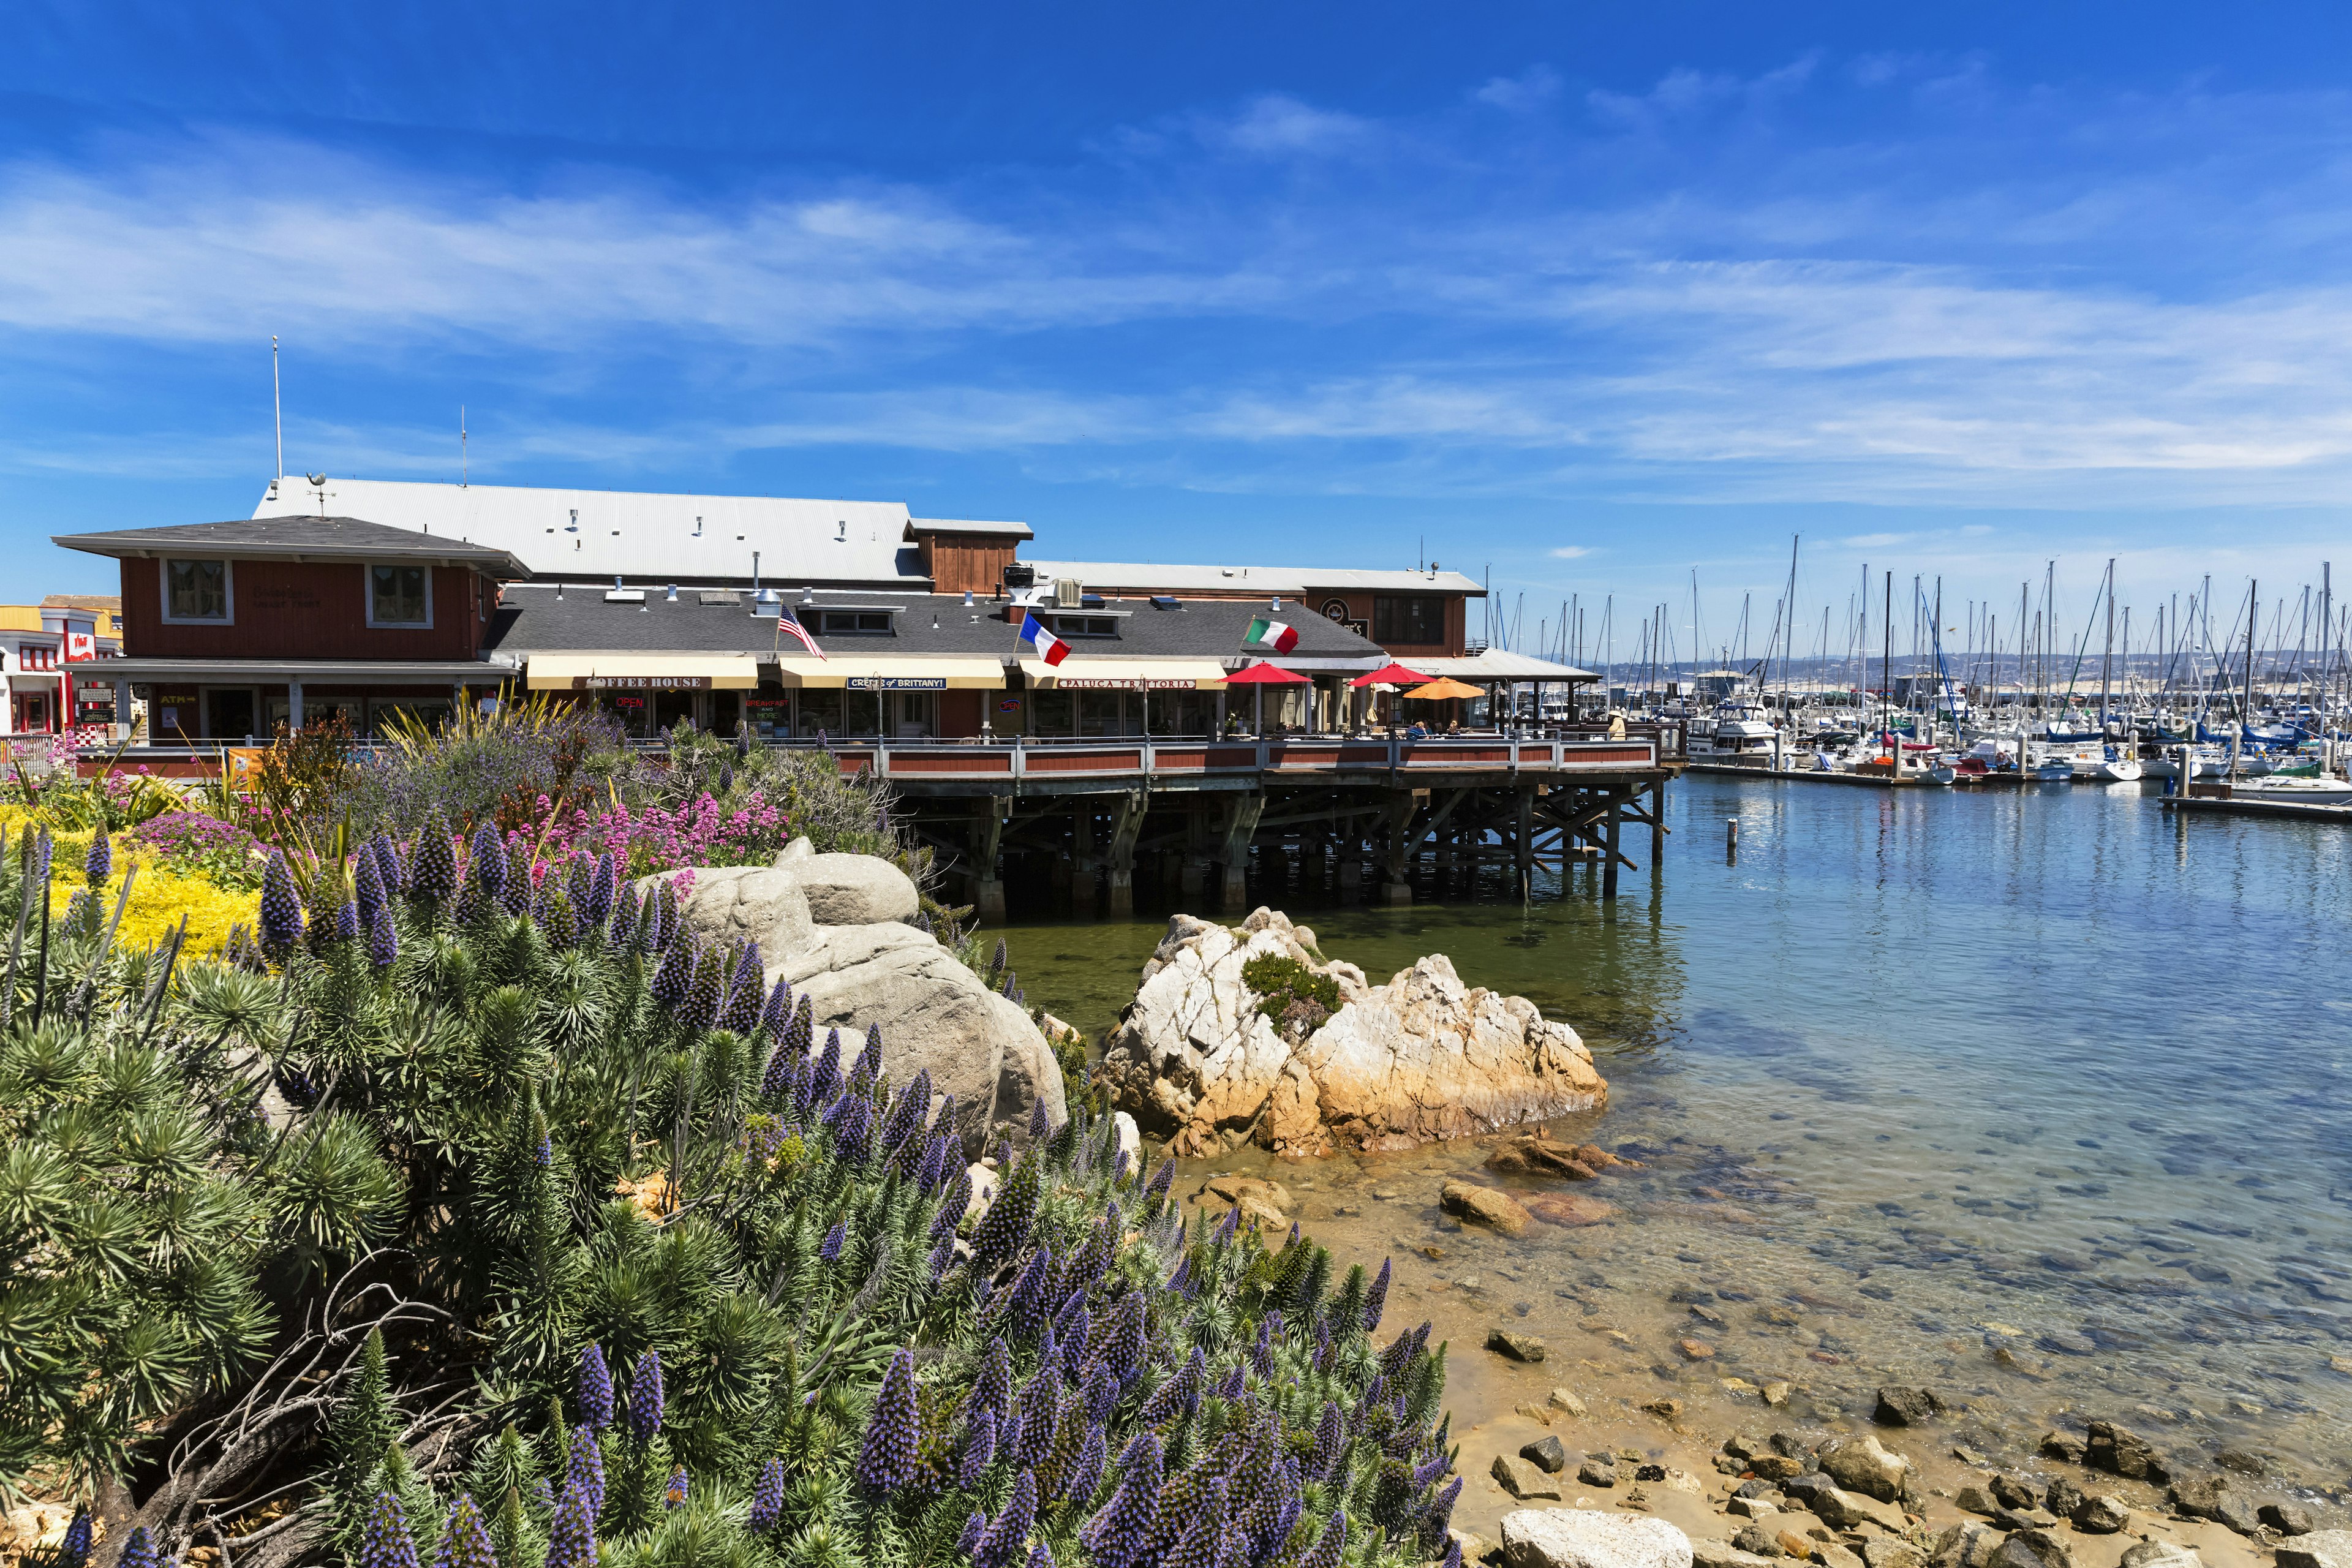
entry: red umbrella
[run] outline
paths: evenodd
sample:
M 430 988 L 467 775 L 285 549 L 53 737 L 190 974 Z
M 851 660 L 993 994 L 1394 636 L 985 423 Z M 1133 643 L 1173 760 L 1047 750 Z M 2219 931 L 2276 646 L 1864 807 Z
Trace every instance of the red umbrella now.
M 1432 679 L 1392 662 L 1381 668 L 1356 678 L 1349 683 L 1352 689 L 1376 686 L 1419 686 L 1427 682 Z
M 1311 683 L 1308 678 L 1264 661 L 1260 661 L 1225 677 L 1227 685 L 1281 685 Z
M 1256 688 L 1255 733 L 1264 734 L 1264 687 L 1295 684 L 1312 684 L 1307 678 L 1262 660 L 1227 676 L 1227 685 L 1245 685 Z

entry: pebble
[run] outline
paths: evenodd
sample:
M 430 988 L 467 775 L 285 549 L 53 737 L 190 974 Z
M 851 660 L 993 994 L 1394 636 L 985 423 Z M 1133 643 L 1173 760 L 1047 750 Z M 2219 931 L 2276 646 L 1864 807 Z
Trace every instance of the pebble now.
M 1684 1409 L 1683 1402 L 1671 1398 L 1662 1398 L 1643 1404 L 1640 1407 L 1643 1412 L 1654 1415 L 1669 1421 L 1676 1420 L 1682 1415 Z
M 1614 1461 L 1604 1458 L 1587 1458 L 1579 1468 L 1578 1478 L 1581 1484 L 1604 1489 L 1614 1488 L 1617 1483 L 1617 1475 Z
M 1538 1336 L 1523 1334 L 1499 1327 L 1490 1328 L 1486 1343 L 1487 1350 L 1523 1363 L 1542 1363 L 1547 1353 L 1545 1342 Z
M 1775 1558 L 1785 1555 L 1777 1534 L 1751 1522 L 1736 1533 L 1731 1543 L 1737 1550 L 1761 1557 Z
M 1765 1383 L 1760 1389 L 1761 1399 L 1769 1408 L 1784 1408 L 1789 1403 L 1792 1391 L 1792 1386 L 1789 1382 L 1777 1380 Z
M 1559 1439 L 1552 1435 L 1520 1447 L 1519 1456 L 1548 1474 L 1557 1474 L 1566 1468 L 1567 1453 Z
M 1549 1407 L 1574 1417 L 1583 1417 L 1589 1413 L 1585 1403 L 1574 1393 L 1563 1387 L 1555 1387 L 1550 1390 L 1548 1400 Z
M 1727 1505 L 1727 1510 L 1734 1516 L 1753 1519 L 1760 1519 L 1780 1511 L 1777 1504 L 1762 1498 L 1739 1497 L 1735 1495 Z
M 1490 1476 L 1512 1496 L 1521 1500 L 1561 1500 L 1563 1495 L 1559 1485 L 1532 1465 L 1505 1455 L 1496 1455 L 1490 1468 Z
M 1715 1348 L 1700 1341 L 1690 1338 L 1685 1338 L 1677 1342 L 1677 1350 L 1686 1360 L 1696 1362 L 1712 1359 L 1717 1353 Z

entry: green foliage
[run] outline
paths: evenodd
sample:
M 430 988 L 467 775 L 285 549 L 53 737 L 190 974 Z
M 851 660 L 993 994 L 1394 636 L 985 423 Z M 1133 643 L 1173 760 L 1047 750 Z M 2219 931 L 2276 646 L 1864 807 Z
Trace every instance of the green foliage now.
M 1290 1564 L 1342 1505 L 1386 1530 L 1350 1537 L 1349 1563 L 1388 1568 L 1434 1553 L 1443 1363 L 1410 1337 L 1376 1346 L 1364 1332 L 1360 1268 L 1334 1292 L 1329 1255 L 1306 1239 L 1269 1248 L 1254 1228 L 1187 1230 L 1178 1206 L 1113 1167 L 1114 1126 L 1081 1099 L 1072 1121 L 1014 1155 L 983 1218 L 964 1218 L 961 1167 L 997 1130 L 976 1117 L 875 1146 L 905 1086 L 888 1075 L 814 1105 L 772 1040 L 688 1024 L 649 994 L 659 957 L 473 899 L 392 899 L 398 956 L 379 966 L 364 942 L 314 936 L 281 960 L 162 968 L 54 940 L 40 956 L 70 982 L 95 974 L 83 1003 L 0 1031 L 0 1478 L 60 1463 L 140 1476 L 221 1458 L 219 1412 L 329 1399 L 332 1418 L 286 1421 L 270 1449 L 206 1498 L 220 1512 L 283 1491 L 313 1555 L 345 1558 L 388 1493 L 428 1560 L 461 1491 L 470 1494 L 501 1563 L 579 1555 L 580 1502 L 551 1549 L 559 1500 L 599 1491 L 594 1548 L 609 1564 L 946 1565 L 971 1510 L 1003 1511 L 1013 1489 L 1012 1405 L 1045 1398 L 1044 1332 L 1076 1336 L 1055 1352 L 1067 1378 L 1034 1438 L 1038 1541 L 1064 1568 L 1078 1568 L 1148 1412 L 1167 1454 L 1173 1499 L 1204 1494 L 1211 1474 L 1267 1475 L 1312 1453 L 1328 1405 L 1347 1413 L 1351 1437 L 1299 1495 L 1304 1515 L 1273 1562 Z M 596 1344 L 617 1380 L 657 1353 L 667 1392 L 657 1422 L 576 1433 L 580 1355 Z M 986 1366 L 1011 1366 L 999 1458 L 966 1477 L 961 1448 Z M 918 1480 L 891 1490 L 859 1470 L 865 1453 L 913 1454 Z M 1083 1497 L 1058 1490 L 1092 1438 L 1111 1462 Z M 877 1406 L 878 1385 L 903 1349 L 915 1393 Z M 753 1482 L 772 1458 L 784 1476 L 754 1525 Z M 1102 1431 L 1087 1415 L 1088 1379 L 1112 1378 Z M 184 1514 L 155 1523 L 166 1549 L 185 1545 Z M 1024 1273 L 1051 1286 L 1024 1305 Z
M 1245 987 L 1257 997 L 1256 1006 L 1286 1035 L 1301 1036 L 1311 1032 L 1340 1007 L 1340 998 L 1336 981 L 1286 955 L 1267 953 L 1248 961 L 1241 971 Z

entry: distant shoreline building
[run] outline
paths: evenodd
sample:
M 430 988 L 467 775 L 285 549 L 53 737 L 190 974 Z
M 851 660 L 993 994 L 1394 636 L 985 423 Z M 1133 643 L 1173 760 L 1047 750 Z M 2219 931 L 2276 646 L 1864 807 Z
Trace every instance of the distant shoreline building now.
M 1267 724 L 1319 731 L 1362 720 L 1368 695 L 1347 682 L 1390 661 L 1482 686 L 1592 680 L 1590 672 L 1470 644 L 1467 604 L 1486 590 L 1460 572 L 1160 564 L 1022 559 L 1034 533 L 1021 521 L 919 519 L 901 503 L 280 478 L 246 520 L 58 536 L 56 543 L 121 562 L 121 658 L 107 667 L 121 714 L 143 699 L 150 743 L 242 742 L 337 712 L 365 735 L 402 710 L 427 720 L 506 689 L 570 693 L 608 708 L 640 736 L 685 720 L 722 733 L 973 738 L 1213 733 L 1255 707 L 1226 710 L 1226 677 L 1262 658 L 1304 678 L 1267 697 Z M 1014 639 L 1030 613 L 1071 649 L 1056 665 L 1024 654 Z

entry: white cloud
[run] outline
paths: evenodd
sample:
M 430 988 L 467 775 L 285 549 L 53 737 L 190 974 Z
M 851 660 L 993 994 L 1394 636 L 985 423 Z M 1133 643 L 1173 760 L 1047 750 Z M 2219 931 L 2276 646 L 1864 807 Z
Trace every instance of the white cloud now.
M 1548 552 L 1549 556 L 1556 559 L 1570 560 L 1583 559 L 1597 552 L 1595 547 L 1580 546 L 1563 546 L 1553 548 Z
M 1559 73 L 1548 65 L 1538 63 L 1516 76 L 1492 78 L 1472 94 L 1474 100 L 1512 113 L 1528 113 L 1543 107 L 1559 97 L 1562 86 Z
M 1346 113 L 1319 109 L 1284 94 L 1267 94 L 1253 100 L 1230 119 L 1211 123 L 1205 134 L 1213 142 L 1240 152 L 1259 156 L 1280 156 L 1331 153 L 1361 144 L 1373 134 L 1371 122 Z

